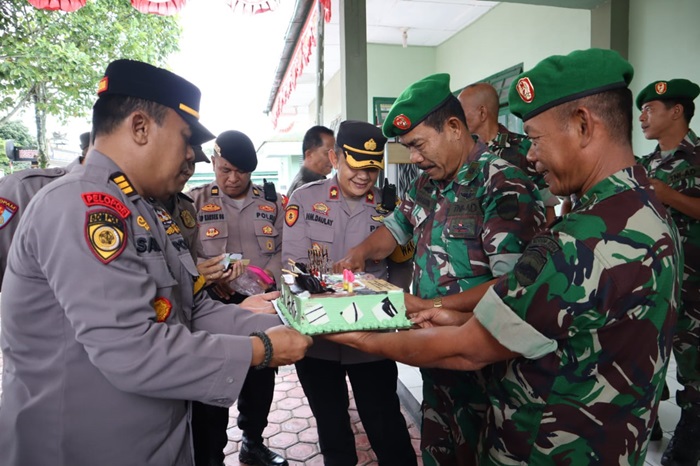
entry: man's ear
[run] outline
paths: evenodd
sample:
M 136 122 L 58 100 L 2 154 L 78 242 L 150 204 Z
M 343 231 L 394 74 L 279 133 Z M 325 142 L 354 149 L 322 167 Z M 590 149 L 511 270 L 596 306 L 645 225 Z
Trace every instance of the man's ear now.
M 151 126 L 153 123 L 152 119 L 142 111 L 136 110 L 128 117 L 129 127 L 131 131 L 132 138 L 137 145 L 144 145 L 148 142 Z
M 600 122 L 599 119 L 594 116 L 587 107 L 578 107 L 573 113 L 571 117 L 572 121 L 570 122 L 576 131 L 580 141 L 580 147 L 585 147 L 589 145 L 593 139 L 593 133 Z
M 335 150 L 335 148 L 329 150 L 329 157 L 332 164 L 337 171 L 339 162 L 339 157 Z
M 460 139 L 463 133 L 463 128 L 460 124 L 460 120 L 456 117 L 451 117 L 446 121 L 443 129 L 448 132 L 448 134 L 452 136 L 452 139 L 456 140 Z
M 679 104 L 674 105 L 673 110 L 672 119 L 677 120 L 675 119 L 683 118 L 684 109 L 682 104 L 678 103 Z

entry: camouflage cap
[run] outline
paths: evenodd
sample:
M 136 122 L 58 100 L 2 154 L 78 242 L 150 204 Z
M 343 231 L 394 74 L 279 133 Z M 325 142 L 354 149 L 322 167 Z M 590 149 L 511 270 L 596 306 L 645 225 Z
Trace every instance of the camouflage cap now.
M 214 149 L 215 153 L 223 158 L 242 172 L 247 173 L 253 172 L 257 166 L 257 157 L 255 147 L 249 137 L 243 133 L 234 130 L 222 132 L 216 139 Z
M 511 112 L 525 121 L 555 106 L 584 97 L 611 90 L 627 87 L 632 79 L 634 72 L 632 65 L 620 56 L 618 52 L 612 50 L 592 48 L 585 50 L 577 50 L 565 56 L 557 55 L 548 57 L 540 62 L 532 69 L 519 75 L 511 84 L 508 99 Z
M 667 81 L 654 81 L 643 89 L 636 98 L 637 109 L 641 110 L 642 105 L 650 101 L 657 100 L 670 100 L 687 99 L 691 101 L 695 99 L 700 93 L 700 86 L 686 79 L 674 79 Z
M 392 106 L 382 126 L 383 134 L 388 138 L 402 135 L 412 130 L 417 126 L 434 111 L 443 105 L 452 94 L 449 87 L 450 75 L 445 73 L 441 73 L 426 77 L 412 84 L 401 93 Z
M 384 167 L 383 159 L 385 146 L 387 138 L 383 136 L 381 129 L 369 123 L 360 121 L 347 120 L 341 123 L 337 132 L 336 143 L 344 152 L 346 162 L 351 168 L 358 169 L 372 168 L 383 169 Z

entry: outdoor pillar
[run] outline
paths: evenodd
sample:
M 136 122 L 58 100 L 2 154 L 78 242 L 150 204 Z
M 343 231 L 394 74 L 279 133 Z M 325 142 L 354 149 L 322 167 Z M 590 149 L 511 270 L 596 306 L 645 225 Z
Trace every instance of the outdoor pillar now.
M 368 121 L 367 47 L 366 14 L 366 0 L 345 0 L 339 2 L 339 13 L 341 66 L 340 65 L 342 98 L 341 105 L 341 116 L 343 120 L 350 119 Z
M 628 59 L 629 51 L 629 0 L 610 0 L 591 10 L 591 47 L 610 49 L 614 50 L 620 53 L 623 58 Z

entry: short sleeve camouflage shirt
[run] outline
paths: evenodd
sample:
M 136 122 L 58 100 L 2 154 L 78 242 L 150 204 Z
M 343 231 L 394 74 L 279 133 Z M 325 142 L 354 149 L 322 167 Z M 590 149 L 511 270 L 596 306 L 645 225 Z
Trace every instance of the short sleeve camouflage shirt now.
M 652 412 L 658 405 L 668 361 L 679 299 L 682 262 L 678 232 L 665 208 L 651 192 L 650 184 L 642 167 L 636 166 L 622 170 L 597 184 L 583 195 L 571 213 L 532 240 L 513 270 L 493 286 L 475 309 L 475 317 L 501 344 L 522 355 L 497 366 L 489 392 L 491 404 L 483 446 L 484 464 L 644 464 Z
M 527 243 L 544 225 L 544 208 L 536 188 L 523 172 L 489 152 L 482 142 L 478 141 L 454 179 L 446 183 L 431 180 L 423 173 L 412 187 L 399 207 L 385 220 L 385 224 L 401 245 L 413 238 L 416 245 L 413 286 L 415 294 L 424 298 L 455 294 L 487 281 L 511 270 Z

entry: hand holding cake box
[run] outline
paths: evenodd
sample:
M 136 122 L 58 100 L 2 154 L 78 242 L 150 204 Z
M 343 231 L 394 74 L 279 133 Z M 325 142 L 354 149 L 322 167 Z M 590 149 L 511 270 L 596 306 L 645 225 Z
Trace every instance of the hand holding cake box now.
M 327 274 L 320 278 L 306 272 L 307 268 L 304 264 L 295 263 L 292 270 L 283 270 L 281 296 L 275 303 L 278 313 L 294 328 L 306 335 L 314 335 L 340 332 L 406 329 L 411 327 L 411 322 L 407 319 L 403 290 L 383 280 L 376 279 L 371 274 L 354 274 L 347 270 L 342 274 Z

